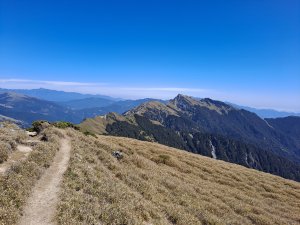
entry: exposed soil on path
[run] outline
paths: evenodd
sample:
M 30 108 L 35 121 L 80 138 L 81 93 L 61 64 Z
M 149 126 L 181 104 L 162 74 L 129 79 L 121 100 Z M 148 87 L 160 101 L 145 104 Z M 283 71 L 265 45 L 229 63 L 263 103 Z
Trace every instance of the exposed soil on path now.
M 56 211 L 56 207 L 58 200 L 58 193 L 60 188 L 60 184 L 64 173 L 67 169 L 70 156 L 70 149 L 71 151 L 70 141 L 68 137 L 61 139 L 61 146 L 59 151 L 57 152 L 51 165 L 45 172 L 41 178 L 34 187 L 32 193 L 27 202 L 25 206 L 23 215 L 20 220 L 18 224 L 21 225 L 51 225 L 55 224 L 54 218 Z

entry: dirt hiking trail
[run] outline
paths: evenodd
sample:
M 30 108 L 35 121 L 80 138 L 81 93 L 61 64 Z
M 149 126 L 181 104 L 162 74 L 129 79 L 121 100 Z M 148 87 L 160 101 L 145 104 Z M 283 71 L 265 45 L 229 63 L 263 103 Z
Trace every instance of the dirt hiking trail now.
M 18 224 L 21 225 L 52 225 L 56 223 L 54 220 L 58 199 L 58 195 L 63 175 L 67 168 L 70 157 L 71 146 L 70 145 L 70 139 L 67 137 L 61 139 L 61 146 L 58 152 L 57 152 L 51 165 L 45 172 L 37 183 L 34 187 L 31 195 L 28 199 L 26 205 L 25 205 L 23 214 Z

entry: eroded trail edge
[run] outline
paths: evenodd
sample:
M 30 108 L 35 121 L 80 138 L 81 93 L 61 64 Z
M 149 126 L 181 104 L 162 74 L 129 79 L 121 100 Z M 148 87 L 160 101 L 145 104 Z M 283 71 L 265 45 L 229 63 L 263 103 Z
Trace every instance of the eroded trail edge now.
M 27 202 L 25 206 L 23 215 L 20 220 L 18 224 L 21 225 L 51 225 L 55 224 L 54 217 L 55 217 L 57 202 L 58 204 L 58 195 L 63 175 L 67 168 L 70 157 L 70 153 L 71 149 L 70 140 L 67 136 L 61 140 L 61 145 L 60 149 L 56 154 L 53 161 L 52 165 L 47 169 L 41 178 L 37 183 L 34 188 L 32 193 Z

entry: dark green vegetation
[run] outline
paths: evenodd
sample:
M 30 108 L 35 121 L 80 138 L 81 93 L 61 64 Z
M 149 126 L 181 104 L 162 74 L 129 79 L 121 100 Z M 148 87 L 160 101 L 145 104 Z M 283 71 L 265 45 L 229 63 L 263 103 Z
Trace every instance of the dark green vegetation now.
M 41 133 L 45 128 L 52 126 L 58 128 L 64 129 L 68 128 L 72 128 L 76 130 L 80 130 L 80 128 L 76 125 L 72 123 L 64 121 L 59 121 L 51 123 L 47 121 L 43 120 L 38 120 L 33 122 L 31 127 L 30 127 L 25 130 L 32 132 L 37 132 L 37 134 Z
M 79 130 L 79 127 L 76 125 L 75 125 L 72 123 L 64 121 L 60 121 L 52 123 L 55 127 L 64 129 L 67 128 L 72 128 L 78 130 Z
M 275 129 L 281 132 L 281 136 L 288 136 L 289 138 L 289 144 L 294 145 L 296 149 L 298 147 L 299 152 L 300 152 L 299 148 L 300 144 L 300 117 L 292 116 L 288 116 L 290 117 L 271 119 L 266 119 L 267 122 Z
M 222 102 L 214 101 L 209 99 L 197 100 L 186 96 L 178 95 L 175 99 L 171 100 L 167 105 L 157 102 L 152 102 L 146 103 L 128 112 L 123 116 L 117 116 L 114 114 L 110 114 L 101 119 L 96 119 L 99 126 L 99 133 L 106 133 L 111 135 L 135 138 L 141 140 L 154 141 L 166 145 L 212 157 L 214 150 L 217 159 L 228 161 L 263 171 L 275 174 L 289 179 L 300 180 L 300 145 L 289 135 L 284 135 L 284 131 L 279 128 L 275 128 L 266 121 L 260 118 L 253 113 L 243 110 L 236 109 Z M 97 132 L 97 126 L 92 119 L 84 121 L 81 125 L 81 129 Z M 105 131 L 101 128 L 105 126 Z
M 212 148 L 211 144 L 215 147 L 217 159 L 235 163 L 251 168 L 270 173 L 294 180 L 300 181 L 300 165 L 287 159 L 253 145 L 223 137 L 223 136 L 197 132 L 192 134 L 184 131 L 180 132 L 175 132 L 174 130 L 156 125 L 149 120 L 136 114 L 135 117 L 138 126 L 130 124 L 124 121 L 117 122 L 107 126 L 107 131 L 110 135 L 128 137 L 148 141 L 154 141 L 169 146 L 200 154 L 205 156 L 212 157 Z

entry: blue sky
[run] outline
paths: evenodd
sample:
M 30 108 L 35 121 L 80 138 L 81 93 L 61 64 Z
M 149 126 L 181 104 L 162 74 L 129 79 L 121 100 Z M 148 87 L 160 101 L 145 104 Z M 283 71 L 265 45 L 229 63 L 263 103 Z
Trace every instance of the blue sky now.
M 170 1 L 157 0 L 145 1 L 133 0 L 105 1 L 42 1 L 0 0 L 0 87 L 15 88 L 28 88 L 43 87 L 71 91 L 106 94 L 118 97 L 132 98 L 149 97 L 169 98 L 175 96 L 178 92 L 200 97 L 209 97 L 257 107 L 264 107 L 296 111 L 300 111 L 300 0 L 250 0 Z

